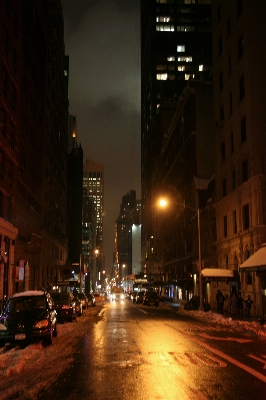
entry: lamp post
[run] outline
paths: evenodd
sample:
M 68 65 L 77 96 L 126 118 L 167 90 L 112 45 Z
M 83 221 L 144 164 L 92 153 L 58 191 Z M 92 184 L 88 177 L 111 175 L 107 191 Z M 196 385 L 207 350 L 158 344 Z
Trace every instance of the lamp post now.
M 202 312 L 203 310 L 203 300 L 202 279 L 202 262 L 201 241 L 201 236 L 200 215 L 200 209 L 198 205 L 197 209 L 196 209 L 190 206 L 185 205 L 184 201 L 183 204 L 179 203 L 174 203 L 176 204 L 183 207 L 183 208 L 187 208 L 197 212 L 197 220 L 198 240 L 198 247 L 199 267 L 199 295 L 200 303 L 199 308 Z M 159 202 L 159 206 L 162 208 L 167 207 L 168 203 L 166 199 L 160 199 Z

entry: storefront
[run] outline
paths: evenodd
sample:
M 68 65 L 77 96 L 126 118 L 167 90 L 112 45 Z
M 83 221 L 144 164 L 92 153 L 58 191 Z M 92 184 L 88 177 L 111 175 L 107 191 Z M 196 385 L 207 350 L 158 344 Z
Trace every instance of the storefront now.
M 225 305 L 224 309 L 226 309 L 228 300 L 229 300 L 231 293 L 231 288 L 238 285 L 238 279 L 234 275 L 234 271 L 228 269 L 210 268 L 206 268 L 202 270 L 203 292 L 203 303 L 205 308 L 205 305 L 210 305 L 210 309 L 216 309 L 217 307 L 216 295 L 218 290 L 222 292 L 225 298 Z
M 259 250 L 248 258 L 239 268 L 241 275 L 241 280 L 243 289 L 246 295 L 250 294 L 251 297 L 254 303 L 254 309 L 255 315 L 265 317 L 266 315 L 266 243 L 264 243 Z

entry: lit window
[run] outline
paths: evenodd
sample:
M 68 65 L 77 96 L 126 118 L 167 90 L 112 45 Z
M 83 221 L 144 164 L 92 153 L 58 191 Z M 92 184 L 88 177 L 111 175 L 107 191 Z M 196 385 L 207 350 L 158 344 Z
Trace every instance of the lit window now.
M 185 71 L 185 66 L 180 66 L 182 65 L 178 66 L 178 71 Z
M 185 45 L 178 45 L 177 48 L 177 52 L 185 52 Z
M 195 75 L 193 74 L 185 74 L 185 80 L 194 79 L 195 77 Z
M 168 22 L 170 21 L 170 17 L 168 16 L 157 16 L 156 18 L 156 22 Z
M 156 77 L 157 80 L 167 80 L 168 76 L 167 73 L 165 74 L 157 74 Z
M 167 61 L 173 62 L 174 60 L 175 62 L 175 57 L 167 57 Z
M 199 71 L 203 71 L 203 65 L 199 65 Z
M 181 62 L 192 62 L 192 57 L 188 57 L 182 56 L 184 57 L 178 57 L 178 61 Z

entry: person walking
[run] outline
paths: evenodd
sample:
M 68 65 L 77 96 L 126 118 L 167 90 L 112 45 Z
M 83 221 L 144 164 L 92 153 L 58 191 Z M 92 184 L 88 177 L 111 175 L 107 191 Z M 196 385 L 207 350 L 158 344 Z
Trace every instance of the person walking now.
M 237 303 L 237 297 L 235 293 L 233 293 L 231 297 L 230 304 L 230 311 L 233 316 L 236 316 L 238 312 Z
M 239 318 L 243 319 L 243 304 L 244 302 L 243 297 L 242 299 L 240 292 L 237 297 L 237 304 L 238 314 Z
M 250 312 L 252 304 L 253 304 L 253 300 L 252 300 L 250 295 L 249 294 L 246 300 L 245 299 L 246 311 L 246 315 L 249 317 L 250 316 Z
M 218 312 L 219 314 L 223 314 L 223 311 L 225 298 L 221 291 L 219 291 L 218 298 Z

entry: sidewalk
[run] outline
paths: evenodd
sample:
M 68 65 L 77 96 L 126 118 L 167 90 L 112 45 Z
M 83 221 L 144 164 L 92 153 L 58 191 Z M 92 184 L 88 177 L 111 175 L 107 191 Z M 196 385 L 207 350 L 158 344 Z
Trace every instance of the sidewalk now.
M 263 320 L 263 318 L 262 317 L 254 316 L 247 316 L 245 312 L 245 310 L 243 310 L 243 318 L 241 318 L 237 315 L 232 315 L 228 310 L 224 310 L 223 314 L 219 314 L 217 310 L 218 309 L 212 309 L 208 311 L 202 311 L 205 313 L 212 312 L 210 313 L 215 314 L 224 318 L 229 318 L 233 321 L 240 321 L 252 323 L 253 322 L 257 322 L 266 327 L 266 320 L 264 324 L 259 320 Z M 179 300 L 181 301 L 179 302 L 173 303 L 169 302 L 165 302 L 162 304 L 168 304 L 168 305 L 176 310 L 177 313 L 180 308 L 181 310 L 184 306 L 186 302 L 186 301 Z M 189 310 L 186 312 L 195 311 L 193 310 Z

